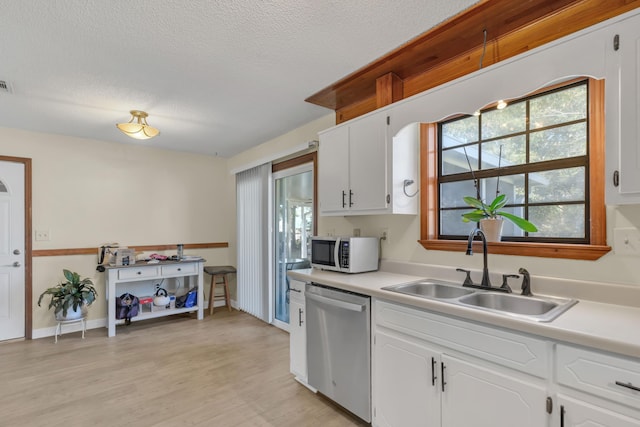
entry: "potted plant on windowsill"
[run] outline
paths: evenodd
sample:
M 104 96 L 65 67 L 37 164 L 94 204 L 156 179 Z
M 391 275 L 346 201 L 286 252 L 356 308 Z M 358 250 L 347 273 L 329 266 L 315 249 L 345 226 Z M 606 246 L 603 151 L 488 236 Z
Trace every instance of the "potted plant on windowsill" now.
M 472 221 L 479 222 L 480 227 L 488 241 L 500 241 L 503 222 L 502 218 L 506 218 L 523 230 L 527 232 L 534 232 L 538 231 L 536 226 L 532 223 L 525 219 L 510 213 L 501 210 L 507 203 L 506 195 L 500 194 L 488 205 L 478 198 L 470 197 L 463 197 L 464 202 L 476 209 L 462 215 L 463 222 L 468 222 Z
M 63 273 L 66 280 L 53 287 L 47 289 L 39 296 L 38 307 L 46 295 L 50 296 L 48 308 L 54 308 L 55 319 L 59 321 L 81 319 L 86 313 L 86 307 L 90 305 L 94 302 L 97 295 L 93 282 L 88 278 L 81 279 L 80 274 L 63 269 Z

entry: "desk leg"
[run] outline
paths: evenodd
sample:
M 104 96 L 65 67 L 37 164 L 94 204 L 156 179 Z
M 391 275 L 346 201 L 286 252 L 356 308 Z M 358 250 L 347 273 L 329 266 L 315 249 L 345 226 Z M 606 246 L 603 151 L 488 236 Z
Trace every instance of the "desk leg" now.
M 203 282 L 204 278 L 203 274 L 204 262 L 199 262 L 198 265 L 197 288 L 197 303 L 198 307 L 197 314 L 197 318 L 201 321 L 204 317 L 204 297 L 203 288 L 204 290 Z
M 107 269 L 106 284 L 105 288 L 106 290 L 107 306 L 108 310 L 107 313 L 107 317 L 108 337 L 112 337 L 116 335 L 115 314 L 116 309 L 115 304 L 115 274 L 117 274 L 117 270 Z

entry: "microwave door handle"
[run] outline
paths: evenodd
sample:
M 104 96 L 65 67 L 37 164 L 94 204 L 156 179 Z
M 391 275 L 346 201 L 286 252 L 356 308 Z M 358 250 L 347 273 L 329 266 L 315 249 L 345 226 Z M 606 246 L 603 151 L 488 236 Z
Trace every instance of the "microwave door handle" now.
M 341 269 L 342 266 L 340 260 L 340 250 L 341 246 L 340 242 L 341 238 L 337 238 L 336 241 L 334 251 L 334 265 Z
M 305 295 L 308 299 L 312 299 L 321 303 L 335 307 L 357 312 L 362 312 L 365 308 L 365 304 L 356 304 L 339 300 L 337 300 L 323 296 L 307 292 Z

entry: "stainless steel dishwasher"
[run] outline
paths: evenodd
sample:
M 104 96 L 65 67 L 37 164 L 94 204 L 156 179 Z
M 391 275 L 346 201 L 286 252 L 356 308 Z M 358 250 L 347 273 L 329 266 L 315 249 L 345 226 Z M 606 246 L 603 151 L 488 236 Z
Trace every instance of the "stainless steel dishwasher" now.
M 305 299 L 306 305 L 308 384 L 367 422 L 371 422 L 371 392 L 370 297 L 312 283 L 306 285 Z

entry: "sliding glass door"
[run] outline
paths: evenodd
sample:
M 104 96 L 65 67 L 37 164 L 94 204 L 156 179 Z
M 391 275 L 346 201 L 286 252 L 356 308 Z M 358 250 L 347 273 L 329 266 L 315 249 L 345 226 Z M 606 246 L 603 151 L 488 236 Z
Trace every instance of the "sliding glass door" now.
M 314 201 L 313 163 L 309 163 L 278 171 L 273 174 L 274 184 L 274 270 L 274 310 L 275 316 L 274 325 L 288 330 L 289 316 L 289 286 L 286 274 L 288 270 L 310 268 L 310 239 L 313 233 L 314 211 L 313 207 Z

